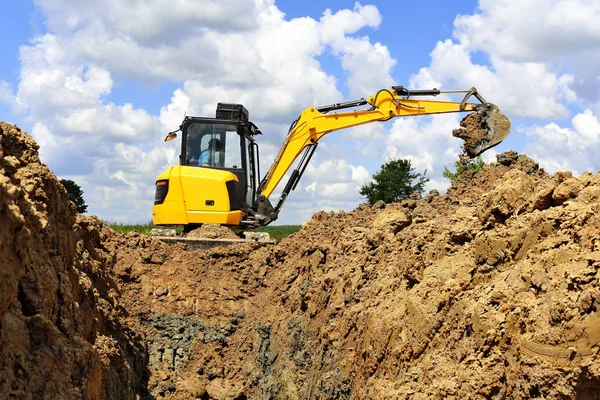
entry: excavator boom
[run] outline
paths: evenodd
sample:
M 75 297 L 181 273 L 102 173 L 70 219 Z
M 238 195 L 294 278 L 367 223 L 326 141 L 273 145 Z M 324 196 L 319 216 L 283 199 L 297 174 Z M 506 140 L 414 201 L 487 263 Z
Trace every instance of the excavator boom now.
M 295 188 L 320 139 L 331 132 L 376 121 L 385 121 L 397 117 L 464 112 L 473 112 L 463 130 L 454 130 L 453 135 L 464 140 L 464 151 L 466 158 L 475 157 L 505 139 L 510 129 L 510 124 L 507 118 L 499 111 L 497 106 L 487 102 L 480 96 L 475 88 L 465 91 L 443 92 L 439 90 L 409 90 L 397 85 L 391 90 L 383 89 L 367 99 L 319 107 L 306 108 L 292 126 L 274 162 L 262 181 L 259 190 L 260 195 L 258 200 L 264 202 L 269 198 L 295 160 L 305 151 L 299 166 L 292 174 L 277 205 L 271 213 L 277 215 L 289 192 Z M 444 93 L 466 93 L 461 102 L 456 102 L 416 99 L 410 96 L 435 96 Z M 357 107 L 370 104 L 370 109 L 345 111 L 333 113 L 328 112 L 346 108 Z M 467 101 L 472 95 L 480 101 L 478 105 Z M 262 210 L 269 210 L 269 204 L 262 206 Z
M 495 105 L 489 103 L 473 88 L 465 91 L 409 90 L 401 86 L 394 86 L 390 89 L 383 89 L 365 99 L 305 109 L 292 125 L 278 154 L 267 173 L 261 178 L 258 145 L 254 138 L 262 133 L 249 119 L 249 112 L 240 104 L 218 103 L 215 117 L 186 117 L 180 126 L 182 147 L 179 165 L 170 167 L 157 177 L 153 215 L 154 224 L 165 226 L 183 225 L 185 233 L 204 224 L 214 224 L 250 228 L 269 224 L 276 219 L 290 191 L 295 189 L 321 138 L 331 132 L 377 121 L 385 121 L 398 117 L 464 112 L 470 113 L 461 121 L 461 128 L 454 130 L 453 135 L 462 139 L 465 158 L 473 157 L 501 142 L 509 133 L 510 123 Z M 287 181 L 275 206 L 268 199 L 280 184 L 287 172 L 300 156 L 300 160 Z M 421 98 L 425 96 L 435 96 L 446 93 L 463 93 L 464 97 L 461 102 L 441 101 Z M 175 139 L 176 131 L 170 133 L 166 140 Z M 473 97 L 477 99 L 477 103 L 467 102 Z

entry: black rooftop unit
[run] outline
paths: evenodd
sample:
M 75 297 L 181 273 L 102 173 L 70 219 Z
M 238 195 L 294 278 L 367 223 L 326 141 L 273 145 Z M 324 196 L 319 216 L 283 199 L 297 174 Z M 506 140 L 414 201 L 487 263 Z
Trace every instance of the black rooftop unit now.
M 216 113 L 216 119 L 235 120 L 239 120 L 248 121 L 249 117 L 248 111 L 243 105 L 239 104 L 222 103 L 218 103 Z

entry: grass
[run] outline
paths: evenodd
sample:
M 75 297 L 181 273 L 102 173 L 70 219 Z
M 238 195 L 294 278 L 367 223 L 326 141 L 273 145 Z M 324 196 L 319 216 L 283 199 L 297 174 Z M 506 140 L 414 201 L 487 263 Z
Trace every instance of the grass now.
M 154 227 L 151 221 L 145 224 L 136 224 L 134 225 L 130 224 L 126 224 L 115 222 L 103 221 L 103 223 L 113 229 L 116 233 L 127 234 L 134 230 L 141 234 L 145 235 L 150 236 L 151 230 Z
M 301 225 L 281 225 L 279 226 L 268 226 L 260 227 L 254 230 L 258 232 L 268 232 L 272 239 L 278 240 L 278 241 L 285 237 L 297 232 L 301 229 Z
M 117 233 L 126 234 L 134 230 L 143 235 L 150 236 L 151 230 L 154 227 L 151 221 L 145 224 L 126 224 L 114 222 L 104 221 L 102 222 L 111 228 Z M 287 236 L 299 231 L 302 227 L 299 225 L 281 225 L 279 226 L 270 226 L 260 227 L 254 230 L 257 232 L 268 232 L 272 239 L 278 240 L 278 241 Z M 178 234 L 182 232 L 182 228 L 176 228 Z M 236 233 L 241 231 L 235 230 Z

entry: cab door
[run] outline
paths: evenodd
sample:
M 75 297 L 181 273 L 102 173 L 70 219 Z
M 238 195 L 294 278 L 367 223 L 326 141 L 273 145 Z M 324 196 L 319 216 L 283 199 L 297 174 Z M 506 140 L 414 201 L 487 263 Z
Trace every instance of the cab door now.
M 238 131 L 239 127 L 236 121 L 219 120 L 208 118 L 188 118 L 183 128 L 181 188 L 185 202 L 185 207 L 188 212 L 224 212 L 240 210 L 244 209 L 244 199 L 246 192 L 246 178 L 245 157 L 241 150 L 244 142 Z

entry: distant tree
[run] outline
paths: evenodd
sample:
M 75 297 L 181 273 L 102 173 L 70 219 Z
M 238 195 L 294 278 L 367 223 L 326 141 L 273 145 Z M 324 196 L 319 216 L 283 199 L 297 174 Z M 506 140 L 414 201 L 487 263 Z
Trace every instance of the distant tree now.
M 416 173 L 412 167 L 409 159 L 400 159 L 396 160 L 391 160 L 383 164 L 380 170 L 373 177 L 372 181 L 368 184 L 363 185 L 360 190 L 360 194 L 366 197 L 367 201 L 371 205 L 380 200 L 387 203 L 397 202 L 409 198 L 412 193 L 417 192 L 422 194 L 424 191 L 424 185 L 430 180 L 425 177 L 427 171 L 425 170 L 422 174 Z
M 83 196 L 83 192 L 81 188 L 78 184 L 71 180 L 61 179 L 60 182 L 65 188 L 67 192 L 67 197 L 70 201 L 74 202 L 76 206 L 77 212 L 81 213 L 85 213 L 88 207 L 85 203 Z
M 454 165 L 456 172 L 453 172 L 446 167 L 444 167 L 443 176 L 449 179 L 453 182 L 457 178 L 467 171 L 472 171 L 476 173 L 482 169 L 486 165 L 480 155 L 474 159 L 466 161 L 457 160 Z

